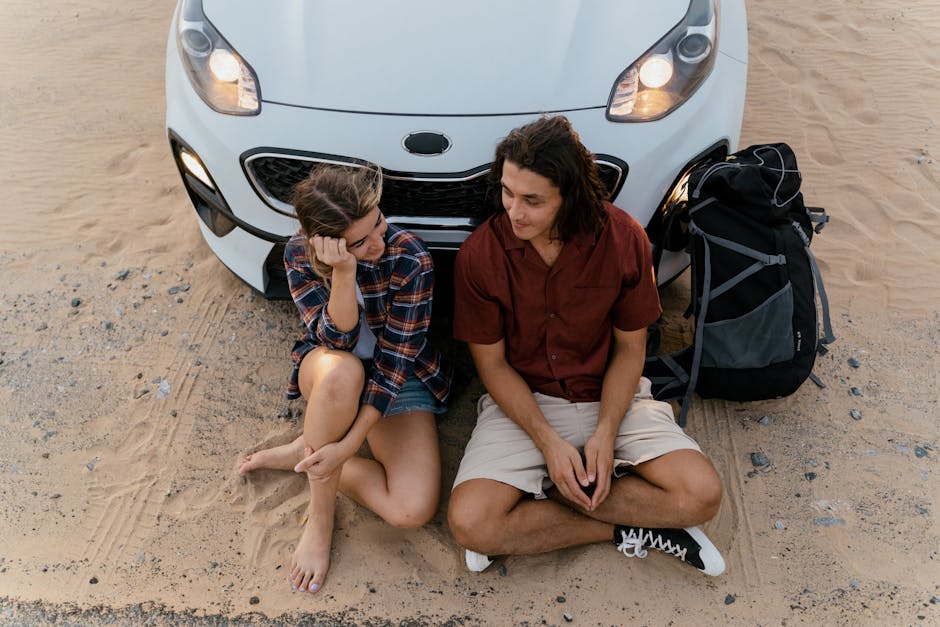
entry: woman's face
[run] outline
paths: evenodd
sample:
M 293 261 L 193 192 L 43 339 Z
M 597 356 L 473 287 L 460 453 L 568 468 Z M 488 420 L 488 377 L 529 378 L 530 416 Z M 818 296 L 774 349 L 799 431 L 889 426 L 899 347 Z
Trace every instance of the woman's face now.
M 387 228 L 387 224 L 380 208 L 377 207 L 364 217 L 354 222 L 344 231 L 342 236 L 346 241 L 346 249 L 359 260 L 370 261 L 374 262 L 379 260 L 385 252 L 385 243 L 384 238 Z

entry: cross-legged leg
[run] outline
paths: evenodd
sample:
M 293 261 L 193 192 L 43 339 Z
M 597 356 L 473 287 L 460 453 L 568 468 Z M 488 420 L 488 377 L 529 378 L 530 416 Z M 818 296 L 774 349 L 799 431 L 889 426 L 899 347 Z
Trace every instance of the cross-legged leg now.
M 471 479 L 456 486 L 451 496 L 448 513 L 450 527 L 458 544 L 473 551 L 487 555 L 523 554 L 544 552 L 566 547 L 611 540 L 614 528 L 612 524 L 588 517 L 561 503 L 546 499 L 540 500 L 531 499 L 515 487 L 491 479 Z
M 666 528 L 681 528 L 699 525 L 713 518 L 717 513 L 722 495 L 720 478 L 709 460 L 696 450 L 681 449 L 670 452 L 632 468 L 632 474 L 612 481 L 609 496 L 592 512 L 566 500 L 554 489 L 549 492 L 550 497 L 566 504 L 584 515 L 604 522 L 643 527 Z

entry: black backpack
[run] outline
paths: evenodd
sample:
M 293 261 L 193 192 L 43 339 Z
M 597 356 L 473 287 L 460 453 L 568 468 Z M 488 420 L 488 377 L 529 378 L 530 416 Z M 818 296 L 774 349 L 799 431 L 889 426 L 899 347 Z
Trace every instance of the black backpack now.
M 820 231 L 829 218 L 823 209 L 805 207 L 800 189 L 801 178 L 793 151 L 784 143 L 752 146 L 727 157 L 724 161 L 694 169 L 688 183 L 688 202 L 676 217 L 685 227 L 691 261 L 691 301 L 685 316 L 695 315 L 693 344 L 672 354 L 647 357 L 643 374 L 652 381 L 654 397 L 661 400 L 683 398 L 678 424 L 684 427 L 693 391 L 702 397 L 742 401 L 766 399 L 790 395 L 810 376 L 819 346 L 833 341 L 827 298 L 818 267 L 809 248 L 813 234 Z M 824 338 L 818 338 L 817 292 L 821 308 Z

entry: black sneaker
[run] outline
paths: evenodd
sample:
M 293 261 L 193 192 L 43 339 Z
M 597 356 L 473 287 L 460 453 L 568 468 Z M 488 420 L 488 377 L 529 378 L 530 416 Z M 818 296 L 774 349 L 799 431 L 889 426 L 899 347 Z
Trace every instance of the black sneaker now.
M 672 555 L 696 568 L 707 575 L 716 576 L 724 572 L 725 564 L 721 554 L 701 530 L 696 527 L 681 529 L 655 528 L 645 528 L 622 525 L 615 525 L 614 541 L 618 550 L 628 557 L 645 558 L 647 554 L 646 547 Z

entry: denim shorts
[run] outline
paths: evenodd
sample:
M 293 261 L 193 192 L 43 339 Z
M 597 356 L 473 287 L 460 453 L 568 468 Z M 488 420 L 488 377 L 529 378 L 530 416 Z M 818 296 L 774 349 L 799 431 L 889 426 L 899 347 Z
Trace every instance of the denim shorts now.
M 408 378 L 402 386 L 398 395 L 386 415 L 390 416 L 411 411 L 426 411 L 435 414 L 441 414 L 447 412 L 447 407 L 436 398 L 418 377 L 413 376 Z

